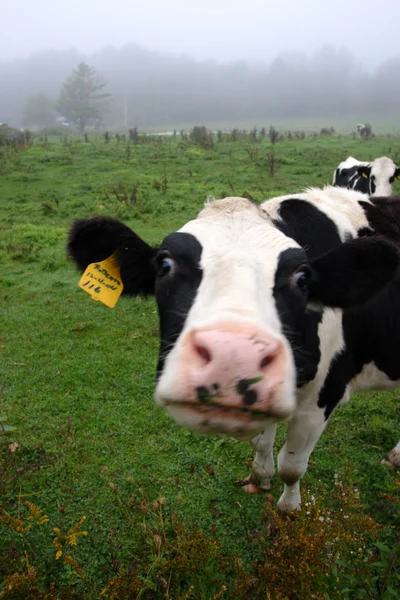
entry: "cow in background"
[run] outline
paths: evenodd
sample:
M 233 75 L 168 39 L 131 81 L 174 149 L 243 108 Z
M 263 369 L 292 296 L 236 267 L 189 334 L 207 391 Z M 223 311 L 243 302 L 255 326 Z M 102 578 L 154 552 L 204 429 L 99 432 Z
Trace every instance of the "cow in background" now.
M 357 123 L 357 132 L 359 135 L 361 139 L 367 140 L 373 135 L 372 130 L 372 128 L 370 124 L 363 124 L 359 123 L 358 125 Z
M 396 178 L 400 180 L 400 170 L 390 158 L 384 157 L 378 158 L 371 162 L 362 162 L 351 156 L 336 167 L 333 177 L 333 186 L 342 187 L 355 190 L 373 196 L 379 197 L 390 196 L 392 193 L 392 186 Z

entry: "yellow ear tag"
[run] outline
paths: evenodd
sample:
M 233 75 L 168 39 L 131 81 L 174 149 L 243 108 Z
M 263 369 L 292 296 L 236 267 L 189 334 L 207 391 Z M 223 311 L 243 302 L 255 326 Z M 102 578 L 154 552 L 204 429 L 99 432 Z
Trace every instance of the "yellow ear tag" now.
M 89 294 L 96 301 L 100 301 L 108 307 L 114 308 L 123 290 L 123 284 L 121 279 L 119 266 L 114 253 L 110 257 L 100 262 L 89 264 L 79 281 L 78 286 Z
M 367 178 L 368 180 L 368 175 L 364 172 L 361 173 L 361 174 L 363 178 Z

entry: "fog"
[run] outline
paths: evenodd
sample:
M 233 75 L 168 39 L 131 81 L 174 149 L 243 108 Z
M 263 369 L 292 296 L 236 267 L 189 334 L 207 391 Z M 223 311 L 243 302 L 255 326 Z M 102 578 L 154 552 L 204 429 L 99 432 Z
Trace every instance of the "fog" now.
M 120 0 L 107 1 L 89 0 L 7 0 L 1 16 L 0 56 L 4 59 L 27 56 L 31 53 L 51 48 L 61 49 L 74 47 L 85 53 L 90 53 L 106 45 L 120 45 L 132 41 L 149 49 L 186 54 L 198 59 L 209 58 L 226 61 L 239 59 L 269 61 L 271 57 L 285 50 L 313 52 L 326 42 L 345 47 L 367 65 L 375 65 L 398 51 L 398 33 L 400 6 L 399 0 L 339 0 L 322 2 L 318 0 L 239 0 L 203 0 L 199 3 L 185 0 Z
M 176 124 L 189 121 L 204 122 L 221 119 L 267 119 L 282 115 L 351 114 L 396 110 L 400 93 L 400 51 L 397 41 L 400 6 L 398 0 L 320 2 L 316 0 L 282 0 L 275 2 L 264 0 L 205 0 L 195 3 L 182 0 L 114 0 L 110 2 L 87 0 L 7 0 L 1 14 L 0 59 L 0 121 L 8 120 L 19 126 L 23 119 L 23 106 L 29 95 L 42 93 L 55 100 L 63 81 L 81 59 L 95 67 L 107 83 L 107 89 L 112 95 L 111 108 L 105 122 L 116 126 L 124 122 L 122 103 L 128 106 L 129 125 Z

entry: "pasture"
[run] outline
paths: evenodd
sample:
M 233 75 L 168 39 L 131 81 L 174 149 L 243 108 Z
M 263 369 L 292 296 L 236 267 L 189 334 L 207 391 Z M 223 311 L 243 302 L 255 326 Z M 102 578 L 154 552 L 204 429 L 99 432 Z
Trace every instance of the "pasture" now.
M 202 146 L 188 139 L 139 137 L 137 143 L 100 136 L 36 138 L 30 147 L 0 147 L 0 422 L 16 428 L 0 437 L 0 598 L 172 599 L 251 598 L 303 599 L 316 598 L 399 598 L 400 478 L 379 462 L 397 442 L 400 420 L 398 393 L 373 393 L 356 397 L 333 415 L 311 458 L 302 486 L 306 505 L 296 520 L 280 521 L 272 506 L 282 490 L 279 478 L 274 479 L 271 495 L 246 496 L 237 482 L 249 474 L 252 452 L 249 444 L 218 437 L 200 437 L 178 427 L 152 400 L 159 339 L 156 307 L 153 300 L 121 298 L 113 310 L 95 302 L 77 286 L 80 275 L 66 258 L 66 233 L 74 218 L 102 214 L 123 220 L 152 245 L 196 215 L 207 197 L 244 196 L 258 202 L 274 195 L 297 192 L 307 186 L 331 183 L 334 168 L 350 154 L 366 161 L 385 154 L 400 164 L 400 137 L 383 136 L 364 141 L 347 136 L 311 136 L 271 143 L 268 139 L 253 141 L 249 135 L 238 135 L 236 142 L 228 134 Z M 285 426 L 278 430 L 277 446 L 283 445 Z M 394 193 L 400 193 L 400 182 L 395 182 Z

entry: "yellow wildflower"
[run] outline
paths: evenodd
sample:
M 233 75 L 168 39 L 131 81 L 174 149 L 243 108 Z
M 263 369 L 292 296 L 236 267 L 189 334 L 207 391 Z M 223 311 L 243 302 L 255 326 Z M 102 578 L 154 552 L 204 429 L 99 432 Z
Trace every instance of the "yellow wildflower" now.
M 84 536 L 88 535 L 87 531 L 79 531 L 79 529 L 85 521 L 87 517 L 83 516 L 73 527 L 69 529 L 65 536 L 58 527 L 53 527 L 53 532 L 56 534 L 53 540 L 53 545 L 56 550 L 56 561 L 61 557 L 63 553 L 63 549 L 64 545 L 75 546 L 77 545 L 77 540 L 78 536 Z
M 3 510 L 3 514 L 0 518 L 0 520 L 6 523 L 9 528 L 14 530 L 19 533 L 25 533 L 31 529 L 32 525 L 26 525 L 22 519 L 13 517 L 7 513 Z
M 43 511 L 38 507 L 34 504 L 26 500 L 25 504 L 27 507 L 30 513 L 28 520 L 32 521 L 36 524 L 38 525 L 42 525 L 48 522 L 49 520 L 48 516 L 43 514 Z

